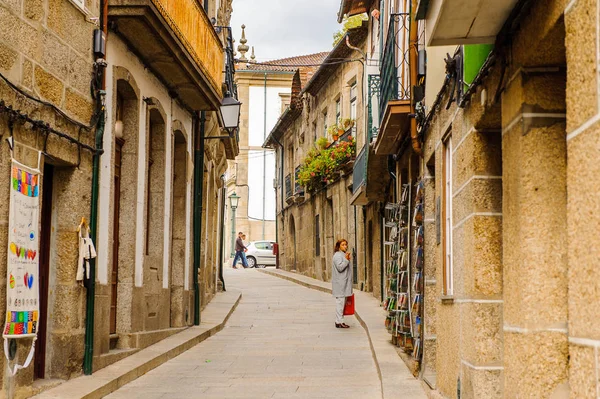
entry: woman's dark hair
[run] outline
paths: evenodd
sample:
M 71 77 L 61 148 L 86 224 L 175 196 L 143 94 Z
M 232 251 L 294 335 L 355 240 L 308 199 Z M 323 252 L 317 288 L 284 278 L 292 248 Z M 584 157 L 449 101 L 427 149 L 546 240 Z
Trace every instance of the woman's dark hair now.
M 338 252 L 340 249 L 341 244 L 344 242 L 348 243 L 349 242 L 345 239 L 338 239 L 335 244 L 334 251 L 334 252 Z

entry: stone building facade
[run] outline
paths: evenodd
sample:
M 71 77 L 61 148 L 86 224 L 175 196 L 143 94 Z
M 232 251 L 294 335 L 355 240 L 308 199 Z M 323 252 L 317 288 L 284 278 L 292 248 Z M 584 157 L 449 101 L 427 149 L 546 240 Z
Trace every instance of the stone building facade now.
M 292 82 L 292 95 L 290 107 L 284 112 L 268 137 L 264 145 L 277 150 L 277 208 L 280 266 L 287 270 L 294 270 L 302 274 L 325 281 L 330 281 L 334 243 L 339 238 L 347 239 L 352 252 L 356 288 L 373 292 L 378 297 L 380 260 L 376 242 L 380 231 L 378 208 L 371 205 L 359 207 L 352 204 L 354 183 L 351 164 L 335 179 L 322 188 L 310 192 L 297 184 L 297 170 L 311 150 L 316 148 L 318 139 L 325 137 L 331 142 L 333 138 L 327 134 L 327 128 L 345 118 L 354 118 L 354 127 L 346 132 L 346 136 L 353 136 L 359 149 L 366 143 L 366 105 L 364 89 L 364 70 L 358 62 L 331 63 L 327 61 L 352 60 L 360 59 L 366 50 L 368 31 L 364 26 L 349 31 L 327 56 L 320 67 L 313 72 L 301 67 L 297 70 Z M 344 134 L 339 140 L 344 140 Z
M 139 7 L 128 1 L 108 1 L 105 16 L 102 1 L 0 1 L 0 101 L 0 306 L 5 307 L 11 153 L 6 139 L 12 136 L 15 160 L 35 168 L 41 150 L 40 290 L 40 325 L 33 364 L 12 378 L 2 373 L 2 385 L 20 397 L 27 397 L 55 383 L 81 374 L 87 337 L 92 337 L 90 371 L 95 371 L 195 323 L 195 310 L 204 307 L 217 292 L 220 258 L 218 245 L 223 229 L 225 190 L 221 177 L 239 150 L 236 138 L 211 139 L 222 134 L 216 114 L 225 92 L 234 87 L 232 50 L 228 29 L 216 31 L 210 22 L 212 16 L 227 26 L 232 10 L 230 1 L 208 1 L 208 12 L 191 0 L 177 5 L 188 10 L 182 15 L 158 0 L 145 2 Z M 96 274 L 92 330 L 86 327 L 89 286 L 77 282 L 78 232 L 83 217 L 90 224 L 94 154 L 99 154 L 99 190 L 95 268 Z M 92 35 L 104 22 L 108 25 L 105 54 L 94 54 Z M 31 340 L 19 340 L 16 362 L 25 361 Z M 96 133 L 100 117 L 103 122 L 102 151 L 97 151 Z M 199 266 L 197 290 L 194 286 L 195 264 Z M 230 82 L 223 74 L 224 69 L 230 71 Z M 200 194 L 194 197 L 195 185 Z
M 415 114 L 415 130 L 408 121 L 395 128 L 386 115 L 401 104 L 390 102 L 384 111 L 375 144 L 376 152 L 390 145 L 395 162 L 396 193 L 407 183 L 423 182 L 424 274 L 423 354 L 416 366 L 422 378 L 431 386 L 430 397 L 441 398 L 594 398 L 598 396 L 597 361 L 598 342 L 597 313 L 598 305 L 597 254 L 598 198 L 598 113 L 599 11 L 596 3 L 577 0 L 554 1 L 494 2 L 497 11 L 491 17 L 471 2 L 460 9 L 445 6 L 446 1 L 420 2 L 406 11 L 421 21 L 418 49 L 427 51 L 427 74 L 411 85 L 410 100 L 426 107 Z M 390 17 L 402 13 L 403 2 L 386 3 L 374 1 L 366 7 L 382 16 L 382 25 L 391 27 Z M 429 70 L 439 70 L 445 64 L 445 80 L 429 79 Z M 365 11 L 350 0 L 341 2 L 349 10 Z M 418 86 L 427 81 L 425 98 L 420 97 Z M 384 85 L 386 54 L 384 49 L 381 80 Z M 416 57 L 407 67 L 417 71 Z M 450 51 L 440 51 L 439 46 L 453 46 Z
M 246 57 L 247 48 L 244 27 L 240 44 L 237 48 L 240 53 L 239 61 L 236 66 L 236 82 L 239 99 L 242 104 L 240 119 L 240 154 L 235 161 L 230 161 L 226 176 L 227 196 L 231 196 L 235 192 L 240 198 L 235 214 L 235 224 L 231 220 L 233 215 L 229 202 L 227 202 L 226 247 L 225 253 L 229 256 L 235 253 L 232 244 L 239 230 L 247 235 L 246 241 L 254 241 L 261 240 L 276 241 L 277 235 L 273 209 L 275 195 L 273 187 L 275 157 L 273 151 L 262 148 L 262 143 L 285 107 L 289 105 L 291 83 L 295 69 L 276 65 L 296 64 L 304 59 L 311 60 L 310 56 L 304 57 L 295 57 L 268 61 L 263 65 L 255 63 L 254 48 L 249 61 Z M 265 215 L 261 214 L 264 208 Z M 234 226 L 236 231 L 232 232 Z

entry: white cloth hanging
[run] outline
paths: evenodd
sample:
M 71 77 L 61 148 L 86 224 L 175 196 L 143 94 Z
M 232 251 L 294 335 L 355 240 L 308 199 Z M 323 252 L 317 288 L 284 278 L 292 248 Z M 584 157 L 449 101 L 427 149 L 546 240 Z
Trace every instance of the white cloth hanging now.
M 90 275 L 90 267 L 89 263 L 90 259 L 96 258 L 97 254 L 92 240 L 89 236 L 89 228 L 86 226 L 82 226 L 79 231 L 79 255 L 77 272 L 76 281 L 83 281 L 85 275 L 85 279 L 89 279 Z

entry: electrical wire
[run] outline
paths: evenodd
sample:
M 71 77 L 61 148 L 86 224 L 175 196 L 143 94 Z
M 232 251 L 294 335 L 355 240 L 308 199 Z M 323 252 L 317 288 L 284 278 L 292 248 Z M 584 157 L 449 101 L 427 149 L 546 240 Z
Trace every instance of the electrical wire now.
M 71 123 L 83 129 L 88 131 L 92 130 L 95 126 L 99 117 L 99 111 L 92 117 L 92 121 L 90 125 L 86 125 L 73 119 L 53 104 L 37 98 L 29 94 L 14 84 L 6 77 L 0 72 L 0 78 L 5 81 L 7 85 L 8 85 L 14 90 L 25 97 L 33 101 L 53 109 L 55 113 L 59 114 L 61 116 Z

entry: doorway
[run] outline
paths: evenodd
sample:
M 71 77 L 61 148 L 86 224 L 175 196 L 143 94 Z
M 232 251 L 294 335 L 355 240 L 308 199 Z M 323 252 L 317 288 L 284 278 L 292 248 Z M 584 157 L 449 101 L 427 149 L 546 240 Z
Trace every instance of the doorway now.
M 43 169 L 42 184 L 41 230 L 40 236 L 39 279 L 40 311 L 38 333 L 35 350 L 34 373 L 34 379 L 41 379 L 45 378 L 46 349 L 47 343 L 47 319 L 50 263 L 50 252 L 52 225 L 52 211 L 53 183 L 54 167 L 46 162 Z

